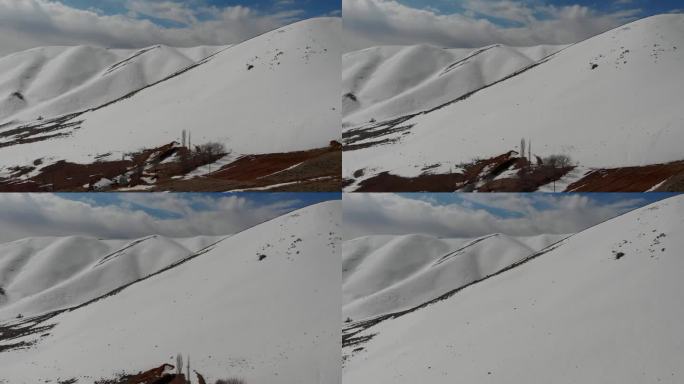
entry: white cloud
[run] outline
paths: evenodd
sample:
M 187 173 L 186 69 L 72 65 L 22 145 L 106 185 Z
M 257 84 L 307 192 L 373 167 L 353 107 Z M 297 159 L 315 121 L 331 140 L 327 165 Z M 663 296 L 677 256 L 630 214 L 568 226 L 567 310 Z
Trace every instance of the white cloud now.
M 609 204 L 600 204 L 586 195 L 504 194 L 459 194 L 463 202 L 446 205 L 440 205 L 429 199 L 413 199 L 393 194 L 344 194 L 343 200 L 344 234 L 345 239 L 374 234 L 400 234 L 421 233 L 444 237 L 474 237 L 494 233 L 503 233 L 511 235 L 533 235 L 545 233 L 563 234 L 576 232 L 632 209 L 640 200 L 624 200 Z M 497 209 L 507 211 L 509 216 L 493 214 Z
M 125 6 L 129 11 L 129 15 L 132 17 L 137 17 L 141 15 L 147 16 L 160 19 L 173 21 L 184 24 L 191 24 L 197 22 L 197 19 L 193 10 L 178 2 L 170 1 L 133 0 L 127 0 Z
M 393 0 L 343 0 L 343 18 L 345 38 L 345 47 L 347 51 L 361 49 L 376 45 L 405 45 L 425 43 L 445 47 L 478 47 L 495 43 L 500 43 L 516 46 L 526 46 L 544 44 L 565 44 L 577 42 L 632 20 L 639 10 L 634 9 L 618 11 L 611 13 L 602 13 L 585 6 L 573 5 L 559 7 L 547 4 L 538 0 L 465 0 L 462 5 L 466 10 L 461 14 L 440 14 L 430 9 L 415 9 Z M 507 21 L 516 26 L 503 27 L 492 22 L 487 18 L 494 18 Z
M 53 0 L 0 0 L 0 57 L 15 51 L 46 45 L 91 45 L 120 48 L 137 48 L 157 44 L 164 44 L 172 46 L 220 45 L 236 43 L 294 21 L 303 14 L 299 9 L 264 14 L 244 6 L 233 6 L 221 8 L 213 6 L 188 6 L 178 1 L 127 0 L 129 15 L 103 15 L 101 11 L 76 9 Z M 165 28 L 146 20 L 136 18 L 131 16 L 145 16 L 174 21 L 184 26 L 175 28 Z
M 171 237 L 182 237 L 202 235 L 224 235 L 234 233 L 292 210 L 298 201 L 284 201 L 268 204 L 257 204 L 247 198 L 236 196 L 209 197 L 202 195 L 180 194 L 119 194 L 122 204 L 99 206 L 90 198 L 84 198 L 77 201 L 50 194 L 27 194 L 5 193 L 0 195 L 0 243 L 26 237 L 43 236 L 85 235 L 106 238 L 135 238 L 153 234 L 159 234 Z M 146 213 L 141 207 L 163 211 L 172 218 L 162 218 Z

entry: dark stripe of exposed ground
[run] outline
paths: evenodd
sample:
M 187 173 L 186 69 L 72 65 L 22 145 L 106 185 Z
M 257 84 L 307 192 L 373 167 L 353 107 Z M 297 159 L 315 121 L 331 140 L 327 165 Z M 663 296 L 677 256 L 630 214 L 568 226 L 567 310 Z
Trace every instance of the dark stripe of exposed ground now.
M 684 192 L 684 160 L 667 163 L 650 165 L 635 167 L 625 167 L 605 169 L 598 169 L 591 172 L 581 179 L 569 186 L 566 191 L 577 192 L 643 192 L 651 190 L 654 186 L 658 186 L 654 191 L 665 192 Z
M 526 159 L 517 157 L 514 151 L 502 155 L 476 161 L 470 164 L 461 165 L 464 172 L 431 174 L 431 169 L 439 166 L 439 164 L 423 168 L 424 173 L 416 177 L 405 177 L 392 174 L 386 171 L 360 181 L 355 188 L 354 192 L 473 192 L 534 192 L 543 186 L 559 180 L 574 168 L 573 167 L 557 168 L 536 165 L 532 166 Z M 587 173 L 579 180 L 567 187 L 566 192 L 643 192 L 652 190 L 662 192 L 684 192 L 684 160 L 667 163 L 633 167 L 605 168 L 595 169 Z M 364 177 L 365 169 L 355 171 L 352 179 L 347 179 L 342 183 L 345 187 L 354 184 L 356 178 Z M 505 177 L 499 176 L 506 171 L 516 171 L 509 176 Z
M 216 171 L 202 177 L 185 180 L 176 180 L 170 179 L 155 186 L 155 190 L 172 191 L 224 191 L 240 189 L 251 189 L 266 188 L 270 191 L 299 191 L 332 192 L 341 190 L 341 177 L 342 155 L 338 146 L 332 145 L 327 147 L 301 151 L 244 156 Z M 272 188 L 268 186 L 277 186 Z
M 126 173 L 125 184 L 115 184 L 97 191 L 114 191 L 120 188 L 129 188 L 137 186 L 147 186 L 150 191 L 225 191 L 239 189 L 267 189 L 271 191 L 315 191 L 336 192 L 341 190 L 341 174 L 342 156 L 338 142 L 332 142 L 329 146 L 311 150 L 243 156 L 209 174 L 189 179 L 177 179 L 200 167 L 218 161 L 224 154 L 215 154 L 208 156 L 198 156 L 173 142 L 156 148 L 147 149 L 131 155 L 125 160 L 107 161 L 97 160 L 89 164 L 79 164 L 62 161 L 40 168 L 43 159 L 37 159 L 33 165 L 15 169 L 11 177 L 4 179 L 0 178 L 0 192 L 78 192 L 95 190 L 94 186 L 100 179 L 116 180 Z M 35 171 L 36 175 L 29 177 L 21 177 Z M 148 183 L 153 178 L 154 184 Z

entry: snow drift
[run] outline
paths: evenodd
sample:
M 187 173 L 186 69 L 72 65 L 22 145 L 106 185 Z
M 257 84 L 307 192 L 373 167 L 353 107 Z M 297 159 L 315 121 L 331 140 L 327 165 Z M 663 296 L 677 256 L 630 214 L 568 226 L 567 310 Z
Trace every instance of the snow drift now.
M 451 383 L 455 381 L 493 383 L 553 382 L 558 383 L 603 382 L 638 383 L 647 382 L 678 383 L 682 381 L 681 361 L 684 351 L 682 342 L 684 309 L 681 298 L 684 258 L 680 257 L 684 241 L 680 235 L 684 229 L 684 196 L 679 195 L 638 209 L 576 234 L 536 254 L 525 262 L 467 287 L 439 301 L 376 324 L 356 335 L 358 342 L 345 348 L 344 381 L 350 383 Z
M 76 378 L 79 383 L 92 383 L 101 378 L 112 378 L 121 371 L 134 373 L 167 363 L 175 364 L 175 353 L 190 355 L 192 368 L 211 381 L 232 376 L 242 377 L 247 383 L 273 382 L 290 383 L 334 383 L 340 381 L 340 300 L 339 221 L 340 202 L 334 201 L 310 206 L 266 222 L 229 237 L 158 273 L 78 307 L 54 314 L 42 322 L 51 329 L 12 340 L 0 340 L 0 346 L 23 341 L 31 343 L 31 347 L 0 352 L 0 383 L 35 383 L 39 381 Z

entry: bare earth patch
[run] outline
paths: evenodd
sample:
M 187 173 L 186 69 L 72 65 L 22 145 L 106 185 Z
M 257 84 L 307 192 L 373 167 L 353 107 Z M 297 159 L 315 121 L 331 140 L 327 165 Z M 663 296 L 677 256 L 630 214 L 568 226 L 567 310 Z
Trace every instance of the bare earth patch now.
M 574 169 L 574 166 L 555 167 L 531 162 L 523 157 L 518 157 L 514 150 L 504 154 L 486 159 L 479 159 L 467 164 L 462 164 L 457 172 L 449 173 L 432 173 L 432 168 L 439 168 L 440 163 L 423 168 L 423 173 L 415 177 L 406 177 L 392 174 L 386 171 L 364 179 L 367 170 L 363 169 L 355 171 L 352 178 L 346 179 L 342 182 L 344 188 L 350 188 L 357 192 L 418 192 L 422 191 L 437 192 L 533 192 L 544 186 L 557 181 Z M 592 170 L 584 176 L 567 187 L 567 192 L 642 192 L 651 190 L 675 192 L 684 190 L 684 160 L 670 163 L 642 166 Z
M 79 164 L 62 161 L 47 165 L 43 165 L 43 159 L 36 159 L 32 166 L 11 168 L 9 177 L 0 177 L 0 192 L 105 191 L 131 190 L 170 191 L 220 191 L 249 189 L 256 190 L 289 191 L 339 191 L 341 187 L 341 146 L 333 141 L 326 147 L 303 151 L 242 156 L 212 172 L 191 178 L 187 175 L 198 168 L 214 163 L 223 157 L 225 153 L 199 153 L 180 146 L 175 142 L 130 154 L 121 160 L 108 161 L 103 159 L 110 154 L 103 154 L 92 163 Z

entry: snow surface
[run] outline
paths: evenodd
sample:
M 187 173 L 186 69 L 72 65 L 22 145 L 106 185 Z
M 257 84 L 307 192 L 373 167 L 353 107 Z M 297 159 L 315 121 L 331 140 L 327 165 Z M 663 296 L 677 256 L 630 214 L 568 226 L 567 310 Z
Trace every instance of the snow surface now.
M 420 304 L 500 270 L 562 239 L 568 235 L 542 235 L 531 237 L 511 237 L 501 233 L 474 239 L 446 239 L 425 235 L 410 235 L 396 236 L 384 235 L 359 238 L 343 242 L 343 317 L 358 320 L 407 309 Z
M 448 298 L 395 319 L 385 320 L 356 336 L 375 335 L 370 341 L 362 344 L 363 350 L 350 351 L 360 345 L 348 346 L 343 378 L 346 383 L 494 383 L 681 383 L 684 377 L 681 362 L 684 355 L 684 303 L 681 298 L 684 261 L 681 251 L 684 247 L 684 194 L 630 212 L 569 237 L 536 258 L 464 289 Z
M 365 168 L 377 173 L 388 170 L 397 175 L 415 176 L 416 169 L 433 164 L 454 164 L 469 163 L 475 158 L 495 156 L 517 148 L 522 138 L 532 139 L 532 153 L 543 157 L 554 154 L 565 154 L 586 167 L 636 166 L 682 160 L 681 144 L 684 140 L 684 111 L 681 107 L 680 97 L 684 92 L 684 14 L 670 14 L 649 17 L 599 35 L 569 47 L 553 55 L 546 61 L 522 73 L 484 89 L 467 98 L 431 112 L 414 117 L 401 124 L 414 126 L 407 133 L 389 135 L 384 138 L 400 138 L 396 143 L 344 152 L 343 175 L 350 178 L 354 171 Z M 376 93 L 391 95 L 404 89 L 386 89 L 392 78 L 402 84 L 404 67 L 400 65 L 377 78 L 382 86 Z M 505 61 L 498 59 L 492 66 L 504 65 Z M 395 114 L 389 103 L 387 115 Z M 413 111 L 413 107 L 406 107 L 406 113 Z M 345 67 L 345 73 L 355 69 Z
M 591 172 L 591 169 L 584 167 L 580 166 L 576 166 L 558 180 L 541 186 L 537 190 L 537 192 L 572 192 L 567 190 L 567 188 L 574 183 L 580 180 Z
M 20 314 L 26 317 L 75 306 L 156 272 L 191 255 L 222 238 L 206 236 L 174 239 L 155 235 L 133 240 L 103 240 L 82 236 L 27 238 L 0 245 L 0 285 L 6 293 L 0 297 L 0 320 L 12 319 Z
M 46 158 L 45 166 L 60 159 L 81 163 L 91 163 L 96 155 L 110 154 L 109 159 L 120 159 L 123 154 L 180 140 L 182 131 L 187 129 L 194 144 L 217 141 L 235 154 L 251 154 L 294 151 L 326 146 L 334 139 L 339 140 L 340 102 L 340 18 L 317 18 L 306 20 L 269 32 L 223 50 L 202 64 L 172 78 L 145 89 L 128 98 L 79 116 L 74 120 L 84 120 L 78 129 L 71 130 L 69 136 L 3 148 L 0 152 L 0 164 L 6 167 L 30 163 L 39 158 Z M 1 128 L 5 130 L 13 128 L 15 124 Z
M 173 364 L 176 353 L 190 354 L 192 368 L 202 373 L 209 381 L 234 376 L 241 377 L 248 383 L 323 384 L 340 382 L 340 256 L 339 249 L 340 201 L 332 201 L 307 207 L 256 226 L 227 238 L 195 258 L 132 285 L 118 293 L 72 311 L 64 312 L 47 321 L 56 324 L 46 337 L 29 336 L 40 339 L 32 348 L 0 353 L 1 382 L 17 384 L 78 377 L 80 383 L 91 383 L 101 377 L 111 377 L 123 370 L 133 372 L 158 366 L 165 362 Z
M 217 52 L 228 46 L 203 46 L 188 48 L 176 48 L 157 45 L 137 50 L 110 49 L 88 46 L 57 46 L 36 48 L 16 53 L 0 58 L 0 125 L 11 121 L 24 122 L 34 121 L 39 117 L 48 118 L 76 112 L 101 105 L 160 80 Z M 19 91 L 24 101 L 12 95 Z
M 404 46 L 380 46 L 344 54 L 342 63 L 343 125 L 350 126 L 362 124 L 372 119 L 380 121 L 432 108 L 501 79 L 517 70 L 524 68 L 561 49 L 566 46 L 543 45 L 532 47 L 510 47 L 498 44 L 478 49 L 447 49 L 426 45 Z M 353 94 L 356 100 L 343 96 L 349 93 Z

